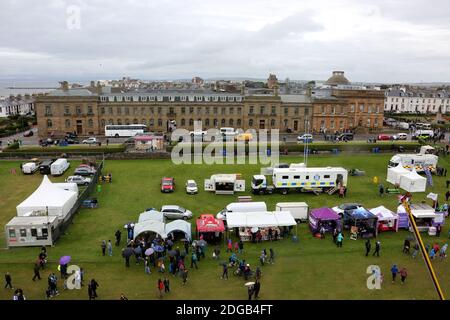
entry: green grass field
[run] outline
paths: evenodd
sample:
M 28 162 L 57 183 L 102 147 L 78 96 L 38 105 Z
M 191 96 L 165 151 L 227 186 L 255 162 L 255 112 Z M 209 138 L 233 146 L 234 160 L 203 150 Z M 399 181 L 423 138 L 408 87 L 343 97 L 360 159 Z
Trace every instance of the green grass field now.
M 137 266 L 132 262 L 130 268 L 126 268 L 119 247 L 114 247 L 113 257 L 101 257 L 100 244 L 102 240 L 114 239 L 114 232 L 128 222 L 137 220 L 138 216 L 146 207 L 158 207 L 165 204 L 177 204 L 193 211 L 196 216 L 202 213 L 216 213 L 229 203 L 237 200 L 237 196 L 214 195 L 203 191 L 203 180 L 215 173 L 241 173 L 246 180 L 249 191 L 251 175 L 259 173 L 260 165 L 216 165 L 212 166 L 190 165 L 173 165 L 169 160 L 131 160 L 127 161 L 106 161 L 104 172 L 113 174 L 113 184 L 103 184 L 102 192 L 94 195 L 99 199 L 99 208 L 92 210 L 84 209 L 79 212 L 65 235 L 60 238 L 54 247 L 48 249 L 50 262 L 49 269 L 41 273 L 43 280 L 36 282 L 31 281 L 33 274 L 33 264 L 39 252 L 39 248 L 0 249 L 0 273 L 3 281 L 3 274 L 8 271 L 12 274 L 14 286 L 23 288 L 27 299 L 44 299 L 49 270 L 57 271 L 57 262 L 62 255 L 72 255 L 72 263 L 86 269 L 86 279 L 95 278 L 100 284 L 98 291 L 99 299 L 117 299 L 122 291 L 130 299 L 157 299 L 156 283 L 161 274 L 154 272 L 149 276 L 144 273 L 143 265 Z M 261 299 L 436 299 L 437 295 L 420 255 L 415 259 L 402 253 L 402 245 L 409 232 L 383 233 L 378 236 L 382 243 L 381 257 L 364 257 L 364 242 L 350 240 L 346 232 L 343 248 L 336 248 L 329 235 L 325 240 L 314 239 L 305 223 L 298 226 L 299 243 L 294 243 L 290 240 L 259 244 L 246 244 L 243 257 L 255 268 L 262 248 L 274 248 L 276 256 L 276 264 L 262 267 Z M 364 177 L 349 177 L 349 187 L 346 202 L 360 201 L 368 208 L 383 205 L 393 210 L 398 206 L 395 194 L 379 198 L 377 186 L 373 184 L 372 178 L 377 175 L 383 182 L 386 176 L 386 165 L 391 155 L 341 155 L 336 156 L 309 157 L 309 166 L 339 166 L 362 169 L 368 174 Z M 172 292 L 164 299 L 247 299 L 247 292 L 242 278 L 231 275 L 229 280 L 220 280 L 221 268 L 218 261 L 211 259 L 212 249 L 208 247 L 206 260 L 199 261 L 199 270 L 190 270 L 188 284 L 183 287 L 181 278 L 170 278 Z M 38 174 L 31 176 L 13 175 L 8 172 L 10 168 L 19 166 L 19 162 L 0 161 L 0 226 L 0 247 L 5 247 L 3 226 L 16 214 L 15 207 L 36 189 L 43 177 Z M 286 196 L 278 194 L 263 196 L 253 196 L 255 200 L 265 200 L 270 210 L 274 210 L 276 202 L 285 201 L 306 201 L 311 208 L 326 206 L 331 207 L 342 203 L 337 196 L 290 193 Z M 366 286 L 366 268 L 373 263 L 380 266 L 385 279 L 381 290 L 369 290 Z M 447 299 L 450 295 L 450 270 L 448 260 L 434 260 L 433 264 Z M 409 274 L 406 285 L 401 286 L 399 280 L 393 285 L 390 280 L 390 268 L 393 263 L 407 268 Z M 174 194 L 161 194 L 158 189 L 161 176 L 173 176 L 178 184 Z M 87 290 L 85 286 L 82 290 L 62 291 L 56 299 L 87 299 Z M 183 188 L 187 178 L 196 180 L 200 188 L 199 195 L 186 195 Z M 426 191 L 440 193 L 441 202 L 445 191 L 445 177 L 434 177 L 434 187 Z M 440 239 L 423 235 L 425 243 L 446 243 L 449 225 L 447 220 Z M 0 287 L 0 299 L 11 299 L 13 292 Z M 302 157 L 284 157 L 280 162 L 302 162 Z M 414 201 L 426 200 L 424 194 L 414 194 Z M 448 168 L 448 159 L 440 158 L 440 165 Z M 228 256 L 222 246 L 221 259 L 226 260 Z M 61 181 L 65 177 L 60 177 L 51 181 Z

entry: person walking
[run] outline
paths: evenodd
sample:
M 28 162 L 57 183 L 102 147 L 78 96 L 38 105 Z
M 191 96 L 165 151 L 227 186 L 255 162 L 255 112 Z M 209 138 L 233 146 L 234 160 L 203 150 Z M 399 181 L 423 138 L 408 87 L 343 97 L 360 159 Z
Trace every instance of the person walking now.
M 333 241 L 336 245 L 337 244 L 337 240 L 338 232 L 337 228 L 334 228 L 333 233 Z
M 9 272 L 6 272 L 5 277 L 5 284 L 6 282 L 4 289 L 5 287 L 5 289 L 9 287 L 10 289 L 14 289 L 12 285 L 12 278 Z
M 148 256 L 146 259 L 145 257 L 144 264 L 144 269 L 145 273 L 150 275 L 151 273 L 150 264 L 149 266 L 149 261 Z
M 35 281 L 36 279 L 41 280 L 40 271 L 40 267 L 39 263 L 35 263 L 34 266 L 34 275 L 32 279 L 32 281 Z
M 271 247 L 269 250 L 269 261 L 267 261 L 271 264 L 274 264 L 274 251 Z
M 106 246 L 107 248 L 106 240 L 102 240 L 101 247 L 102 252 L 102 256 L 105 256 L 106 252 Z
M 446 202 L 448 202 L 448 201 L 450 197 L 450 190 L 446 190 L 448 191 L 445 193 Z
M 252 300 L 252 297 L 254 293 L 254 287 L 253 285 L 249 285 L 248 288 L 248 300 Z
M 119 230 L 117 230 L 115 234 L 116 241 L 115 245 L 118 246 L 120 245 L 121 239 L 121 231 Z
M 233 248 L 232 240 L 230 239 L 228 239 L 227 248 L 227 253 L 230 252 L 234 251 L 232 250 Z
M 322 226 L 321 225 L 320 232 L 320 237 L 321 239 L 325 239 L 325 228 Z
M 410 241 L 407 239 L 405 239 L 402 252 L 406 254 L 409 254 L 410 252 Z
M 266 256 L 264 252 L 265 251 L 262 251 L 259 259 L 260 261 L 261 266 L 264 266 L 265 262 Z
M 92 294 L 93 299 L 96 299 L 98 296 L 96 291 L 99 286 L 99 285 L 96 281 L 95 279 L 91 279 L 90 283 L 88 284 L 91 286 Z
M 442 228 L 440 224 L 439 223 L 436 227 L 436 237 L 440 237 L 441 232 Z
M 159 294 L 159 295 L 160 300 L 163 296 L 164 284 L 162 280 L 160 279 L 158 279 L 157 286 L 157 287 Z
M 370 239 L 367 239 L 365 243 L 366 252 L 365 256 L 367 257 L 371 250 L 371 244 Z
M 447 247 L 448 249 L 448 244 L 446 243 L 441 247 L 440 252 L 440 256 L 441 260 L 442 260 L 447 257 L 446 253 Z
M 228 267 L 226 263 L 223 263 L 223 272 L 221 278 L 221 279 L 225 279 L 228 280 Z
M 341 232 L 340 231 L 337 237 L 337 247 L 342 247 L 344 237 L 343 236 Z
M 183 280 L 183 286 L 187 283 L 188 275 L 188 269 L 184 269 L 182 276 Z
M 163 282 L 164 286 L 165 293 L 170 293 L 170 283 L 168 278 L 166 277 Z
M 256 280 L 260 280 L 261 276 L 261 270 L 258 266 L 255 271 L 255 278 Z
M 238 249 L 239 247 L 238 251 L 240 255 L 241 254 L 243 253 L 244 245 L 243 241 L 241 239 L 238 244 Z
M 378 258 L 380 255 L 381 242 L 380 241 L 376 241 L 375 245 L 375 249 L 373 253 L 373 256 L 377 255 Z
M 397 264 L 393 264 L 391 268 L 392 279 L 392 283 L 394 283 L 397 275 L 399 271 L 396 265 Z
M 418 243 L 416 243 L 413 248 L 414 250 L 412 254 L 412 257 L 414 260 L 419 252 L 419 247 Z
M 400 271 L 401 281 L 402 286 L 405 282 L 407 277 L 407 271 L 405 267 L 403 267 Z
M 256 279 L 254 286 L 253 285 L 254 295 L 254 300 L 259 299 L 260 286 L 260 282 L 257 280 Z
M 380 197 L 383 197 L 384 193 L 384 187 L 381 183 L 379 186 L 379 193 Z
M 193 250 L 191 257 L 191 263 L 190 267 L 193 268 L 195 266 L 196 269 L 198 269 L 197 262 L 198 258 L 197 260 L 197 255 Z
M 107 246 L 108 254 L 111 258 L 112 257 L 113 249 L 111 241 L 112 240 L 108 240 Z

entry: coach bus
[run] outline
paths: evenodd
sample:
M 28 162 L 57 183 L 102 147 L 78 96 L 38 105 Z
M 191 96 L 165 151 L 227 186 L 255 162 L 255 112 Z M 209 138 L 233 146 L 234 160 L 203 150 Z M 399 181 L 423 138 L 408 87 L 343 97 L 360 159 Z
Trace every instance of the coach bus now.
M 132 137 L 136 135 L 137 134 L 141 134 L 148 131 L 146 125 L 138 124 L 134 124 L 132 125 L 106 125 L 105 128 L 105 136 L 108 137 Z

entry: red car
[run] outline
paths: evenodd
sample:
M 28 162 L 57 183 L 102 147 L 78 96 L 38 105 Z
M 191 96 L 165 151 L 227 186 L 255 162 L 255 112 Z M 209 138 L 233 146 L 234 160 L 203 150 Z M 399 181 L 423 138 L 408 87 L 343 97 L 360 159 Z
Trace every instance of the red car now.
M 379 134 L 377 138 L 377 140 L 393 140 L 393 136 L 384 134 Z
M 174 192 L 175 186 L 174 178 L 168 177 L 163 177 L 161 180 L 161 192 L 166 193 Z

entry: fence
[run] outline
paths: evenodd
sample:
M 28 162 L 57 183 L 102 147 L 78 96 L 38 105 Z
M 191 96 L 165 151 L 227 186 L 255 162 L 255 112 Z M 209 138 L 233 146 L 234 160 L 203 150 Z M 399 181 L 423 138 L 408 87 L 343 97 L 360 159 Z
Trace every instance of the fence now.
M 77 201 L 64 220 L 58 224 L 57 228 L 53 232 L 53 241 L 55 241 L 62 235 L 72 222 L 74 217 L 82 205 L 84 201 L 88 198 L 93 191 L 94 191 L 100 176 L 102 175 L 102 171 L 104 164 L 103 160 L 98 167 L 96 172 L 92 179 L 91 183 L 86 187 L 78 197 Z

